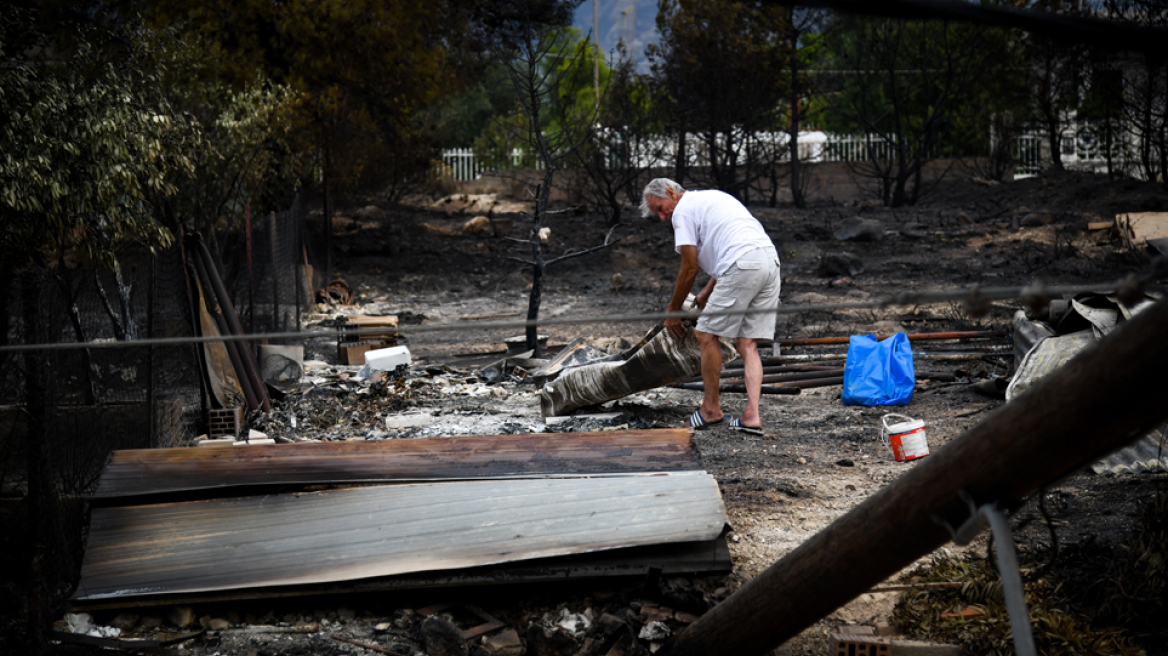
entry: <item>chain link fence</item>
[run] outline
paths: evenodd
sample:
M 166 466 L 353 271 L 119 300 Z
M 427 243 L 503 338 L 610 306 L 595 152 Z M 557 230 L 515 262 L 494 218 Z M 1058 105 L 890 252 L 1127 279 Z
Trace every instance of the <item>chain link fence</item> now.
M 21 507 L 23 518 L 5 517 L 5 526 L 27 523 L 27 531 L 9 531 L 0 541 L 5 552 L 17 555 L 0 564 L 0 587 L 10 587 L 25 579 L 32 552 L 38 554 L 42 599 L 59 601 L 79 572 L 86 497 L 93 489 L 111 450 L 177 446 L 205 431 L 208 409 L 199 343 L 154 346 L 0 352 L 0 499 L 27 501 L 23 504 L 3 504 L 6 509 Z M 76 265 L 17 273 L 0 294 L 0 345 L 72 343 L 194 337 L 197 317 L 187 272 L 189 257 L 178 238 L 172 246 L 151 251 L 140 246 L 119 253 L 120 271 Z M 297 330 L 308 295 L 305 288 L 304 207 L 298 197 L 287 211 L 252 217 L 251 229 L 219 239 L 215 257 L 246 332 Z M 22 594 L 0 604 L 0 613 L 24 613 Z

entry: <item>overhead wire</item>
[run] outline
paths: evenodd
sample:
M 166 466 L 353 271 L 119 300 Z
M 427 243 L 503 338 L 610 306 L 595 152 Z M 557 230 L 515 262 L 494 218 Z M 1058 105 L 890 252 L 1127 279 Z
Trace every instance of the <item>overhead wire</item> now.
M 487 322 L 477 321 L 457 321 L 448 323 L 391 328 L 339 328 L 332 330 L 292 331 L 229 335 L 158 338 L 117 341 L 66 342 L 22 344 L 0 346 L 0 353 L 87 349 L 101 349 L 192 344 L 215 342 L 272 340 L 306 340 L 322 338 L 355 337 L 389 332 L 402 335 L 473 330 L 477 331 L 561 325 L 582 325 L 608 323 L 628 323 L 680 318 L 731 316 L 772 312 L 778 315 L 860 309 L 875 309 L 896 306 L 913 306 L 960 301 L 970 308 L 985 310 L 992 301 L 1022 299 L 1029 305 L 1043 305 L 1053 297 L 1090 292 L 1121 295 L 1141 289 L 1143 284 L 1158 278 L 1168 267 L 1163 259 L 1157 259 L 1151 272 L 1139 278 L 1132 276 L 1113 284 L 1046 286 L 1037 282 L 1025 286 L 989 287 L 974 286 L 958 290 L 936 291 L 905 291 L 876 299 L 804 304 L 781 304 L 771 309 L 663 312 Z
M 1163 56 L 1165 41 L 1168 37 L 1168 29 L 1141 25 L 1087 15 L 1071 15 L 991 5 L 983 3 L 947 0 L 771 0 L 774 4 L 832 9 L 856 14 L 908 20 L 938 19 L 1017 29 L 1065 43 L 1093 45 L 1119 51 L 1138 52 L 1158 58 Z

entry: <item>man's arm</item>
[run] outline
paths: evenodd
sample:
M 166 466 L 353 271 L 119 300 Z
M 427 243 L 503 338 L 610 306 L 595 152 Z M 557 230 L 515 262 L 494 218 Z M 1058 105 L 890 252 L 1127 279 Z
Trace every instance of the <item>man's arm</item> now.
M 666 312 L 674 312 L 681 311 L 687 297 L 691 291 L 699 270 L 697 258 L 697 248 L 693 245 L 682 245 L 680 251 L 682 259 L 680 268 L 674 292 Z M 665 321 L 666 328 L 676 337 L 680 337 L 684 332 L 679 318 L 670 318 Z

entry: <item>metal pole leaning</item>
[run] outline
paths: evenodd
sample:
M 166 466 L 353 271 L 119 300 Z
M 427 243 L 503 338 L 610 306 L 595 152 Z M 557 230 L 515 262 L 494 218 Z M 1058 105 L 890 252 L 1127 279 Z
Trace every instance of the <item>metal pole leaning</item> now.
M 1026 496 L 1136 439 L 1168 417 L 1168 404 L 1162 402 L 1168 389 L 1168 341 L 1162 337 L 1168 324 L 1168 299 L 1162 299 L 979 423 L 779 560 L 679 634 L 662 654 L 669 656 L 724 654 L 748 656 L 767 652 L 950 539 L 945 523 L 959 527 L 970 515 L 969 506 L 960 499 L 962 493 L 979 505 L 996 501 L 1000 507 L 1015 507 Z
M 237 335 L 245 334 L 225 287 L 215 268 L 213 259 L 204 241 L 200 237 L 196 242 L 199 253 L 202 257 L 206 272 L 212 286 L 212 291 L 217 298 L 223 315 L 231 332 Z M 253 389 L 257 401 L 264 412 L 271 412 L 270 400 L 259 372 L 254 353 L 250 345 L 241 343 L 237 345 L 243 369 L 240 374 L 247 377 Z

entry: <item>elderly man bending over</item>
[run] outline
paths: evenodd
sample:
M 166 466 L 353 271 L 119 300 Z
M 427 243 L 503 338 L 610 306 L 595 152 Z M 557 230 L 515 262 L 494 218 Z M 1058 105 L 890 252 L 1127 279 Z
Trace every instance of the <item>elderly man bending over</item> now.
M 688 420 L 693 429 L 702 429 L 725 421 L 719 395 L 721 352 L 717 337 L 733 338 L 744 363 L 747 403 L 742 415 L 731 423 L 730 428 L 759 435 L 763 434 L 759 407 L 763 371 L 756 340 L 773 338 L 780 290 L 779 259 L 774 245 L 757 219 L 734 197 L 717 190 L 687 191 L 669 178 L 653 179 L 645 188 L 641 208 L 643 217 L 658 216 L 661 221 L 671 221 L 675 236 L 675 249 L 681 256 L 681 266 L 668 312 L 680 311 L 694 284 L 699 267 L 710 276 L 710 280 L 696 296 L 697 307 L 712 311 L 742 310 L 746 313 L 723 316 L 701 315 L 697 321 L 696 334 L 701 346 L 701 364 L 704 387 L 703 403 Z M 664 324 L 674 336 L 680 337 L 684 332 L 679 318 L 668 318 Z

